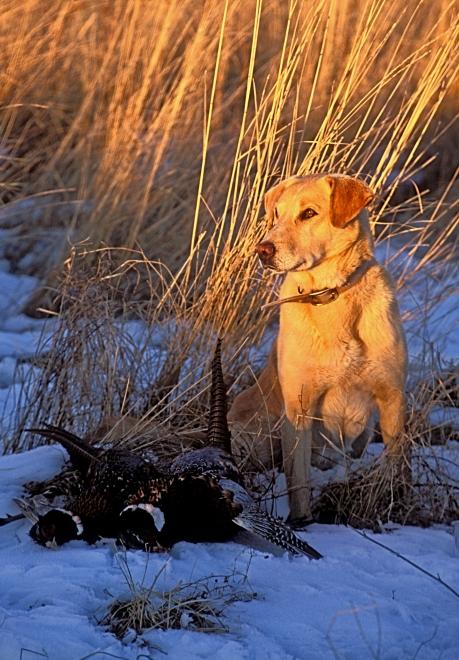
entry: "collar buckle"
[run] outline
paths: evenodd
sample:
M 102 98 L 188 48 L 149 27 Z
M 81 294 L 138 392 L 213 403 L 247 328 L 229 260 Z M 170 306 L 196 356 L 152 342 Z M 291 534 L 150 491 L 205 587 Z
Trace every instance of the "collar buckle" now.
M 310 295 L 311 296 L 310 303 L 314 306 L 320 306 L 328 304 L 334 301 L 339 297 L 339 293 L 337 289 L 333 288 L 334 289 L 324 289 L 319 291 L 311 292 Z
M 304 301 L 314 306 L 320 306 L 328 304 L 336 300 L 339 296 L 339 292 L 337 288 L 325 288 L 325 289 L 314 291 L 306 295 Z M 304 295 L 304 290 L 300 287 L 298 287 L 298 292 L 300 295 Z

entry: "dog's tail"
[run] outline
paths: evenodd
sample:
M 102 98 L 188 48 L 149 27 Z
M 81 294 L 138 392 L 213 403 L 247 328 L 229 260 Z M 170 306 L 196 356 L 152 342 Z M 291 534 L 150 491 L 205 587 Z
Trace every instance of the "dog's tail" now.
M 256 509 L 247 509 L 240 514 L 232 521 L 239 526 L 282 548 L 295 555 L 305 555 L 312 559 L 319 559 L 323 556 L 311 546 L 299 538 L 283 521 Z
M 34 433 L 59 443 L 68 451 L 72 465 L 77 469 L 85 473 L 90 465 L 98 459 L 99 450 L 92 446 L 86 441 L 72 433 L 60 427 L 47 424 L 44 424 L 45 428 L 36 428 L 24 429 L 28 432 Z
M 221 340 L 219 337 L 216 347 L 212 364 L 212 378 L 210 398 L 210 406 L 207 436 L 208 441 L 211 446 L 217 446 L 222 448 L 230 454 L 231 452 L 231 437 L 227 421 L 227 410 L 226 389 L 223 377 L 221 362 Z

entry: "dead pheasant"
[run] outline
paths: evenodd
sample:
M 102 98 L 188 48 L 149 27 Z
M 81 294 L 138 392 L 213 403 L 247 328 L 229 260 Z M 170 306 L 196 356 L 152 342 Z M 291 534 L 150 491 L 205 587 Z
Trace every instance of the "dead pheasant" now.
M 102 537 L 117 537 L 119 533 L 120 516 L 131 498 L 136 499 L 142 498 L 145 488 L 148 487 L 149 496 L 153 497 L 155 482 L 159 493 L 168 485 L 154 464 L 148 462 L 145 457 L 131 451 L 111 448 L 104 451 L 99 448 L 95 448 L 77 436 L 61 428 L 48 425 L 43 429 L 29 429 L 33 432 L 60 443 L 67 449 L 73 466 L 78 468 L 81 478 L 77 495 L 66 504 L 65 508 L 53 508 L 38 520 L 30 532 L 33 539 L 43 545 L 59 545 L 73 539 L 81 539 L 91 543 Z M 153 538 L 148 541 L 153 545 Z

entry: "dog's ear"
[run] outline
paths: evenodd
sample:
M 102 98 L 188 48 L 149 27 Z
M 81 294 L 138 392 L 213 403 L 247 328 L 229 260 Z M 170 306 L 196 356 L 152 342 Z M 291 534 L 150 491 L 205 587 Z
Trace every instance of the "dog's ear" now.
M 359 212 L 371 202 L 374 197 L 373 193 L 366 183 L 358 179 L 343 175 L 328 175 L 326 179 L 331 188 L 330 201 L 330 215 L 331 223 L 337 227 L 345 227 L 351 220 L 357 216 Z

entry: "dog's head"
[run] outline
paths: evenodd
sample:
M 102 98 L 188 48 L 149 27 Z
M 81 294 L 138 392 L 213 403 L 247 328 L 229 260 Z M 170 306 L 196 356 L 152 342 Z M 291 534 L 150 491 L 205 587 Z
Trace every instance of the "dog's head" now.
M 262 242 L 257 245 L 256 250 L 264 266 L 277 271 L 303 271 L 311 269 L 325 259 L 339 253 L 355 240 L 358 232 L 355 221 L 362 210 L 373 198 L 373 193 L 363 181 L 348 176 L 335 174 L 290 177 L 269 190 L 265 196 L 265 208 L 271 228 Z

